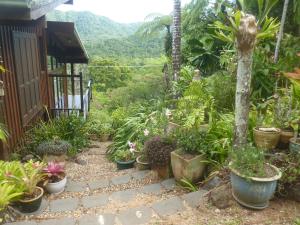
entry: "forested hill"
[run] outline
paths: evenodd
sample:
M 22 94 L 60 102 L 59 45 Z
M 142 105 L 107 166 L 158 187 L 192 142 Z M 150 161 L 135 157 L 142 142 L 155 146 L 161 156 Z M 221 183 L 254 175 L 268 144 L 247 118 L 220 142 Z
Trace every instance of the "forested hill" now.
M 47 15 L 47 20 L 52 21 L 59 21 L 74 22 L 81 38 L 90 55 L 96 55 L 114 57 L 153 57 L 161 56 L 163 46 L 163 42 L 161 38 L 155 38 L 146 40 L 134 35 L 136 31 L 141 24 L 137 23 L 127 24 L 123 24 L 115 22 L 106 17 L 96 15 L 90 12 L 76 12 L 72 11 L 64 12 L 57 10 Z

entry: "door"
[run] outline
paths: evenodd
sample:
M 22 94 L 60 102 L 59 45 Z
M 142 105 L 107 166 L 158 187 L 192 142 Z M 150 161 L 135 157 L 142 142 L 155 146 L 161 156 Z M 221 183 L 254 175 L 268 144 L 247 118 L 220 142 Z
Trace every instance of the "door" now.
M 40 94 L 40 73 L 41 73 L 38 49 L 38 44 L 36 35 L 32 33 L 19 32 L 13 31 L 14 47 L 14 52 L 16 72 L 17 86 L 18 86 L 19 102 L 21 113 L 23 127 L 27 125 L 37 113 L 41 110 L 42 106 Z

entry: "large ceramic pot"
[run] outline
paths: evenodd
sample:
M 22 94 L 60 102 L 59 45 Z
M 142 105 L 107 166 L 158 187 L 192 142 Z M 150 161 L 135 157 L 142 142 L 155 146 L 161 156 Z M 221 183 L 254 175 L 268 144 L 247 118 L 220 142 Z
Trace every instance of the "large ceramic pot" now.
M 288 149 L 289 145 L 289 143 L 290 139 L 294 137 L 294 132 L 291 130 L 286 130 L 282 129 L 281 131 L 280 138 L 278 146 L 281 149 Z
M 278 168 L 272 165 L 267 164 L 274 172 L 275 176 L 267 178 L 247 177 L 241 174 L 236 170 L 231 167 L 231 176 L 232 194 L 235 200 L 244 206 L 249 208 L 256 209 L 263 209 L 269 206 L 269 201 L 273 196 L 276 190 L 277 182 L 281 177 L 282 173 Z
M 135 160 L 128 161 L 124 162 L 126 161 L 118 161 L 118 160 L 116 161 L 117 165 L 117 168 L 120 170 L 129 169 L 134 167 L 134 164 L 136 160 L 134 159 Z
M 205 154 L 197 155 L 186 155 L 189 157 L 185 157 L 185 153 L 184 155 L 181 150 L 176 150 L 172 152 L 171 153 L 171 161 L 172 169 L 174 176 L 174 178 L 178 181 L 179 181 L 184 178 L 190 180 L 188 181 L 196 182 L 200 180 L 200 179 L 203 175 L 205 170 L 206 164 L 205 160 L 206 160 Z
M 137 157 L 136 162 L 137 168 L 140 170 L 146 170 L 150 169 L 150 163 L 145 159 L 143 155 L 141 155 Z
M 16 203 L 16 206 L 20 212 L 25 213 L 32 213 L 36 211 L 40 208 L 44 191 L 41 187 L 36 187 L 37 191 L 35 192 L 39 193 L 33 198 L 32 199 L 20 200 Z
M 291 139 L 290 140 L 289 149 L 291 153 L 293 153 L 300 154 L 300 138 L 293 138 Z
M 281 130 L 277 128 L 274 129 L 276 130 L 271 131 L 267 131 L 261 130 L 265 128 L 254 128 L 253 131 L 254 137 L 254 141 L 256 145 L 258 148 L 267 149 L 275 149 L 278 144 L 280 138 Z
M 51 194 L 58 194 L 63 192 L 65 188 L 67 182 L 67 178 L 66 175 L 63 179 L 57 182 L 53 183 L 47 183 L 46 188 L 47 191 Z

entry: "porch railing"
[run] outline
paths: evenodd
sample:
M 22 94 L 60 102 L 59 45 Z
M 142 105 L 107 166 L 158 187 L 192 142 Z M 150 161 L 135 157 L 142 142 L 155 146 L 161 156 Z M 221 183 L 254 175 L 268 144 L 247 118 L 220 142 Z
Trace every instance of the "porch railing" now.
M 87 81 L 87 82 L 83 80 L 83 74 L 81 73 L 78 75 L 71 75 L 53 74 L 49 73 L 50 82 L 50 86 L 51 84 L 53 89 L 52 92 L 53 94 L 52 99 L 53 99 L 51 111 L 55 117 L 59 117 L 63 115 L 68 115 L 72 114 L 81 115 L 86 118 L 90 109 L 90 104 L 92 97 L 92 80 Z

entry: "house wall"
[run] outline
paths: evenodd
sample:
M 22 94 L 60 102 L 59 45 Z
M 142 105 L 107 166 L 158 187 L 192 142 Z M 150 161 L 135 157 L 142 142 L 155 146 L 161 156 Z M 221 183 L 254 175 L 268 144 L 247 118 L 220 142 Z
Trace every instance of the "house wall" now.
M 38 41 L 39 57 L 30 59 L 34 65 L 41 65 L 39 68 L 38 75 L 40 79 L 39 84 L 40 96 L 39 101 L 42 106 L 49 106 L 50 102 L 51 90 L 48 84 L 47 65 L 46 39 L 45 26 L 46 26 L 45 17 L 43 17 L 35 21 L 16 22 L 8 21 L 0 21 L 0 55 L 3 62 L 2 64 L 7 72 L 0 74 L 0 80 L 4 82 L 5 96 L 0 98 L 0 122 L 4 124 L 8 130 L 9 136 L 8 140 L 6 144 L 0 143 L 0 158 L 7 159 L 9 154 L 16 145 L 21 139 L 25 131 L 30 128 L 34 122 L 44 117 L 44 108 L 42 107 L 30 120 L 26 125 L 22 124 L 22 119 L 19 94 L 19 90 L 17 82 L 16 71 L 16 67 L 17 67 L 14 54 L 13 31 L 16 31 L 34 34 L 36 35 Z M 25 55 L 24 57 L 29 57 Z

